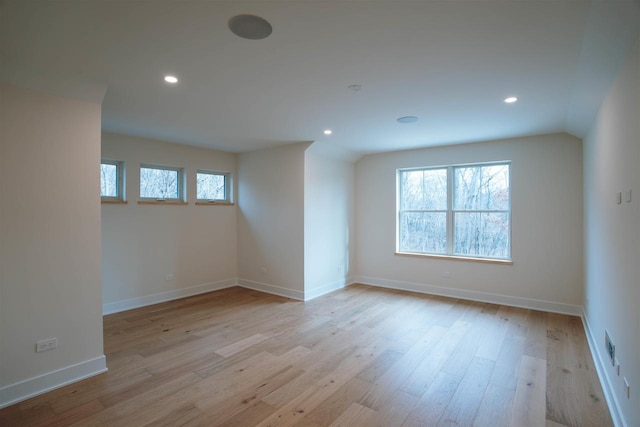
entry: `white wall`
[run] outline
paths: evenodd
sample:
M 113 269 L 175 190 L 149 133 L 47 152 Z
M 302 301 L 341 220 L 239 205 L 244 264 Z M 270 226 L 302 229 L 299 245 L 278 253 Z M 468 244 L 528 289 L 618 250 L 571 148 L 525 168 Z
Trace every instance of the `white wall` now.
M 304 299 L 304 152 L 310 143 L 297 143 L 289 145 L 240 154 L 238 160 L 238 277 L 241 285 L 294 298 Z
M 618 78 L 610 89 L 592 128 L 584 142 L 584 166 L 585 198 L 584 202 L 585 266 L 585 314 L 592 337 L 592 342 L 601 361 L 601 372 L 605 376 L 603 386 L 614 398 L 614 407 L 626 421 L 627 426 L 640 426 L 640 203 L 640 44 L 638 44 Z M 605 328 L 616 345 L 616 355 L 621 367 L 621 377 L 617 376 L 604 347 Z M 632 188 L 632 202 L 616 203 L 616 192 L 625 192 Z M 631 398 L 627 400 L 622 377 L 627 377 L 631 386 Z
M 100 274 L 100 206 L 99 189 L 100 121 L 101 107 L 99 102 L 88 102 L 2 85 L 0 89 L 0 267 L 0 406 L 24 397 L 106 369 L 103 355 Z M 57 336 L 59 348 L 41 353 L 34 352 L 36 341 Z
M 556 311 L 579 313 L 582 302 L 582 156 L 580 140 L 566 134 L 549 135 L 438 148 L 415 150 L 369 155 L 356 163 L 356 261 L 357 279 L 364 282 L 526 306 Z M 473 262 L 395 255 L 396 227 L 396 169 L 401 168 L 496 161 L 511 160 L 512 192 L 512 253 L 513 265 L 498 265 Z M 450 272 L 451 279 L 442 278 L 445 271 Z
M 111 312 L 194 293 L 215 289 L 233 284 L 237 275 L 237 218 L 235 205 L 195 205 L 196 194 L 195 181 L 198 168 L 231 173 L 234 181 L 236 177 L 236 154 L 104 132 L 102 142 L 102 157 L 124 161 L 126 169 L 126 191 L 128 205 L 102 204 L 102 277 L 105 312 Z M 182 167 L 186 170 L 188 205 L 141 205 L 137 203 L 139 199 L 139 163 L 150 163 Z M 173 279 L 166 280 L 167 275 L 173 275 Z
M 352 248 L 354 240 L 353 213 L 354 185 L 354 164 L 322 154 L 315 149 L 316 142 L 305 151 L 304 168 L 304 283 L 305 300 L 345 286 L 349 281 L 354 255 Z

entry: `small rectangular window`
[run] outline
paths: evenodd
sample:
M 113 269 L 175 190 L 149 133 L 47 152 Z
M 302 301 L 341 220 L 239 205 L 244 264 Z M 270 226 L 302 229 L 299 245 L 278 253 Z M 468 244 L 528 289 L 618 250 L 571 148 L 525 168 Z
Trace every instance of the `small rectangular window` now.
M 209 202 L 213 203 L 217 202 L 228 203 L 230 202 L 229 191 L 229 174 L 220 172 L 198 170 L 196 184 L 197 200 L 201 202 Z
M 184 170 L 181 168 L 155 165 L 142 164 L 140 168 L 140 199 L 150 201 L 166 201 L 183 202 L 183 194 Z
M 114 160 L 102 159 L 100 167 L 100 194 L 103 201 L 124 201 L 124 166 L 123 162 Z

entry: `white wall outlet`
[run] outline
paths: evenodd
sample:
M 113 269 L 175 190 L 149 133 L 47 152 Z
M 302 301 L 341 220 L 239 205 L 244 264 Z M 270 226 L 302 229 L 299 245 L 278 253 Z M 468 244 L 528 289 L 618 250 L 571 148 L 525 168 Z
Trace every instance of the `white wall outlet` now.
M 172 273 L 168 274 L 167 274 L 165 279 L 166 281 L 170 281 L 174 279 L 174 274 Z
M 43 352 L 43 351 L 55 349 L 57 346 L 57 338 L 52 338 L 39 341 L 36 344 L 36 352 Z
M 446 271 L 442 273 L 442 277 L 446 279 L 450 279 L 451 277 L 451 273 L 448 271 Z
M 266 274 L 267 272 L 268 271 L 266 266 L 261 266 L 261 268 L 260 269 L 263 274 Z

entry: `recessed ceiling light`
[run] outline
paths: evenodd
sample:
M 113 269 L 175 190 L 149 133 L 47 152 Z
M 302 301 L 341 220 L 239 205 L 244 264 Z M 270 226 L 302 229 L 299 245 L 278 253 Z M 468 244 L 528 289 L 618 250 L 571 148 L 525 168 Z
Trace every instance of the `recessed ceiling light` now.
M 518 99 L 518 98 L 514 96 L 512 96 L 504 99 L 504 102 L 507 103 L 514 103 L 519 100 Z
M 362 85 L 356 84 L 352 84 L 354 85 L 349 85 L 348 88 L 349 89 L 355 92 L 362 90 Z
M 165 82 L 172 84 L 174 84 L 178 82 L 178 78 L 172 75 L 166 75 L 164 78 Z
M 414 116 L 405 116 L 398 118 L 396 121 L 399 123 L 403 124 L 407 124 L 414 123 L 418 121 L 418 117 Z
M 332 134 L 332 130 L 328 129 L 327 129 L 322 132 L 326 135 L 330 135 Z
M 253 40 L 263 39 L 272 34 L 272 27 L 270 23 L 263 18 L 253 15 L 243 14 L 235 16 L 229 20 L 228 25 L 229 28 L 233 33 L 242 38 Z

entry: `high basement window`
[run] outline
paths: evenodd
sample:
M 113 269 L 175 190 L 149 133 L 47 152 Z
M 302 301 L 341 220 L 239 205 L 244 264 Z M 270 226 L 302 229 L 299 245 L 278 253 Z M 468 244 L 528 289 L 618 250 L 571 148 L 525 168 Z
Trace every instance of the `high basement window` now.
M 184 202 L 184 168 L 156 165 L 142 164 L 140 168 L 140 200 L 144 202 L 176 202 L 180 203 Z
M 107 159 L 102 159 L 100 167 L 100 194 L 103 202 L 124 202 L 124 162 Z
M 203 170 L 197 170 L 196 181 L 197 202 L 204 203 L 230 203 L 230 182 L 229 173 Z

